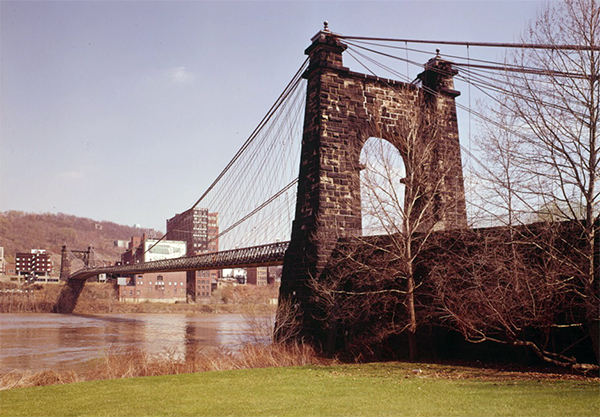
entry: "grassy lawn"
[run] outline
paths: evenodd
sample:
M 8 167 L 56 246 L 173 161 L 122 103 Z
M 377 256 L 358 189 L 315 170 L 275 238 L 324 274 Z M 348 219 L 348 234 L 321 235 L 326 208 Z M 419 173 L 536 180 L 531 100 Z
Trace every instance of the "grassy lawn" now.
M 2 417 L 19 416 L 316 416 L 600 416 L 600 384 L 597 380 L 554 380 L 536 376 L 514 377 L 479 371 L 468 368 L 397 363 L 379 364 L 272 368 L 97 381 L 54 386 L 14 389 L 0 392 L 0 413 Z

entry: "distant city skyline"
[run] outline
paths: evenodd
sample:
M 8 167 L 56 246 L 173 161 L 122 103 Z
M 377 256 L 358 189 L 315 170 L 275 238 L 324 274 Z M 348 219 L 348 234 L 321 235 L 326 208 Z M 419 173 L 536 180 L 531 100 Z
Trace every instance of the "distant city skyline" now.
M 345 2 L 327 1 L 157 2 L 51 1 L 43 2 L 1 1 L 0 6 L 0 86 L 0 211 L 15 210 L 37 213 L 62 213 L 165 231 L 167 219 L 190 208 L 244 142 L 305 59 L 304 50 L 327 19 L 331 30 L 341 34 L 416 39 L 502 42 L 515 42 L 544 2 L 536 1 Z M 485 51 L 493 59 L 501 59 L 503 50 Z M 471 127 L 461 120 L 461 142 Z M 363 72 L 348 56 L 344 65 Z M 466 105 L 471 98 L 465 90 L 459 99 Z M 421 46 L 435 53 L 436 45 Z M 442 53 L 456 49 L 442 46 Z M 409 75 L 414 77 L 418 72 L 411 68 Z M 422 56 L 410 57 L 425 62 Z

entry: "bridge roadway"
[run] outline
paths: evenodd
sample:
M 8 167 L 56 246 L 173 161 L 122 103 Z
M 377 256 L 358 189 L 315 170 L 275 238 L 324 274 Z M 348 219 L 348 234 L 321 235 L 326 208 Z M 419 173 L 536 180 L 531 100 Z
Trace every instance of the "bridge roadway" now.
M 269 244 L 204 254 L 194 256 L 140 263 L 106 267 L 84 268 L 75 272 L 69 276 L 69 280 L 85 280 L 101 273 L 130 275 L 151 272 L 167 272 L 197 270 L 250 267 L 279 265 L 283 263 L 284 255 L 290 242 L 286 241 Z

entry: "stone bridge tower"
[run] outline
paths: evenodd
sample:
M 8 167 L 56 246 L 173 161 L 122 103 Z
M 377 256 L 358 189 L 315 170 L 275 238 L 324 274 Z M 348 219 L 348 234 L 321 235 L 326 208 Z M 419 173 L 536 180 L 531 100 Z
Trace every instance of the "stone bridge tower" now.
M 406 119 L 420 112 L 427 112 L 437 120 L 438 133 L 433 144 L 437 161 L 432 161 L 433 170 L 438 173 L 443 172 L 442 188 L 437 191 L 435 212 L 437 229 L 461 228 L 466 226 L 466 213 L 460 149 L 454 98 L 460 94 L 453 89 L 453 76 L 457 73 L 448 62 L 438 57 L 430 59 L 420 77 L 421 85 L 405 83 L 353 72 L 343 66 L 342 55 L 346 47 L 337 36 L 325 28 L 312 38 L 312 44 L 304 51 L 310 57 L 310 64 L 304 75 L 308 82 L 296 211 L 292 229 L 291 243 L 285 257 L 280 294 L 280 300 L 288 299 L 303 312 L 303 329 L 308 336 L 313 335 L 311 320 L 311 293 L 306 283 L 312 277 L 319 278 L 339 238 L 362 235 L 359 156 L 365 142 L 371 137 L 377 137 L 388 141 L 397 147 L 404 156 L 405 152 L 397 140 Z

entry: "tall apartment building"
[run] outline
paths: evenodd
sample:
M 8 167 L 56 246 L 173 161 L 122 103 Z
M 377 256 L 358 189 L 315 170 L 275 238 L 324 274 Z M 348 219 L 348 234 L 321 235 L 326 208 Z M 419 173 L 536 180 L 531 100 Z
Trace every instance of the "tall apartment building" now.
M 52 272 L 53 264 L 50 258 L 50 255 L 45 252 L 47 251 L 40 249 L 32 249 L 30 253 L 17 253 L 15 261 L 15 270 L 18 275 L 25 275 L 48 276 Z
M 209 213 L 209 209 L 190 209 L 175 216 L 167 220 L 167 238 L 187 242 L 187 252 L 189 256 L 218 251 L 218 236 L 219 232 L 218 219 L 218 213 Z M 219 276 L 219 270 L 212 270 L 208 271 L 190 271 L 188 274 L 188 292 L 195 300 L 210 297 L 210 289 L 212 285 L 212 280 L 217 280 Z
M 167 220 L 167 237 L 172 240 L 187 241 L 187 252 L 190 256 L 208 252 L 214 252 L 218 251 L 218 213 L 209 213 L 207 209 L 190 209 Z

